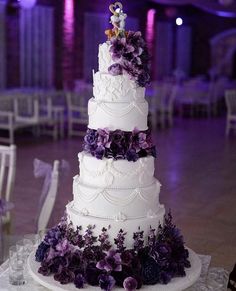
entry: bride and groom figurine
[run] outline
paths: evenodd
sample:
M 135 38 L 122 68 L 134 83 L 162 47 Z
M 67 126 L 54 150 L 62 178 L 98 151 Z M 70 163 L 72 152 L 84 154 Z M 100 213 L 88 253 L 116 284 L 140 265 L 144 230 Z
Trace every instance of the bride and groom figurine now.
M 124 13 L 122 9 L 123 9 L 123 5 L 119 2 L 115 2 L 115 3 L 110 5 L 109 7 L 110 11 L 114 14 L 110 17 L 110 22 L 113 26 L 113 29 L 106 30 L 105 33 L 108 37 L 108 39 L 109 39 L 114 36 L 121 36 L 121 37 L 125 36 L 125 21 L 127 17 L 127 14 Z

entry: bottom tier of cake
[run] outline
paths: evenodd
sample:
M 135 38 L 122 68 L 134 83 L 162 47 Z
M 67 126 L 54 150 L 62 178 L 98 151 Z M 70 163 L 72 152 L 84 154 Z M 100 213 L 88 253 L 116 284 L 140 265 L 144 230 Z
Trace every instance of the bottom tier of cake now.
M 87 215 L 87 213 L 80 212 L 74 207 L 74 203 L 72 200 L 66 207 L 67 216 L 68 222 L 72 222 L 73 226 L 82 227 L 82 230 L 86 230 L 89 225 L 94 225 L 95 227 L 93 231 L 95 236 L 99 236 L 99 235 L 104 227 L 108 230 L 109 239 L 112 243 L 116 237 L 121 229 L 126 233 L 125 244 L 127 248 L 131 248 L 134 242 L 133 237 L 134 233 L 138 231 L 143 231 L 144 238 L 147 238 L 149 232 L 151 227 L 157 229 L 159 225 L 163 223 L 163 218 L 165 213 L 165 209 L 163 205 L 160 205 L 158 211 L 154 214 L 150 213 L 149 217 L 142 218 L 136 219 L 126 219 L 122 217 L 122 213 L 116 220 L 112 219 L 111 220 L 98 218 L 96 217 Z

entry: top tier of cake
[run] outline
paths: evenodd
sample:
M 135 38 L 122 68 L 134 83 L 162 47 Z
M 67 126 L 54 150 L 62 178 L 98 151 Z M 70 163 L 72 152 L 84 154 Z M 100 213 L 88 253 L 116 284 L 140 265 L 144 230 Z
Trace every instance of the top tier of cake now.
M 110 102 L 130 102 L 135 101 L 140 102 L 144 102 L 145 91 L 145 87 L 140 87 L 136 84 L 134 80 L 132 80 L 128 74 L 124 73 L 121 75 L 114 76 L 108 73 L 108 69 L 111 65 L 115 63 L 112 59 L 110 51 L 111 46 L 109 41 L 108 41 L 100 45 L 99 46 L 98 60 L 99 64 L 99 71 L 94 74 L 93 77 L 94 84 L 93 93 L 95 99 Z

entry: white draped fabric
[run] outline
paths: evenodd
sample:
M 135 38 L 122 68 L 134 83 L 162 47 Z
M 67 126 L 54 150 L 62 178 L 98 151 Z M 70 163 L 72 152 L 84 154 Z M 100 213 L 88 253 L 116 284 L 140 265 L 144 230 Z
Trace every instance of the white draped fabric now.
M 236 17 L 236 1 L 233 1 L 233 4 L 229 5 L 224 5 L 220 4 L 220 2 L 215 0 L 151 0 L 154 2 L 162 4 L 173 5 L 184 5 L 188 4 L 193 5 L 203 10 L 220 16 L 229 17 Z M 224 3 L 224 1 L 222 0 L 221 2 Z
M 51 88 L 53 84 L 53 60 L 54 56 L 53 51 L 54 31 L 53 24 L 53 9 L 48 7 L 38 6 L 31 9 L 20 9 L 20 66 L 21 86 L 26 87 L 36 87 Z
M 5 3 L 0 1 L 0 89 L 1 89 L 5 88 L 5 78 L 6 68 L 5 57 L 6 59 L 5 52 L 5 13 Z

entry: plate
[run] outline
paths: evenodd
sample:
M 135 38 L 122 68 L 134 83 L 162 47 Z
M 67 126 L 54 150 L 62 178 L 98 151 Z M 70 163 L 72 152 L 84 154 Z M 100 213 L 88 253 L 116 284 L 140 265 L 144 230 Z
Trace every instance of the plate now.
M 201 273 L 201 262 L 198 256 L 195 252 L 188 248 L 189 252 L 189 259 L 191 264 L 191 268 L 186 268 L 186 277 L 180 277 L 174 278 L 166 285 L 159 284 L 151 285 L 143 285 L 140 290 L 149 291 L 181 291 L 191 286 L 196 282 L 199 277 Z M 54 280 L 53 276 L 44 276 L 38 272 L 39 266 L 40 268 L 40 263 L 35 261 L 35 251 L 31 253 L 28 259 L 28 266 L 29 272 L 32 277 L 36 282 L 45 287 L 51 290 L 56 291 L 78 291 L 79 289 L 75 287 L 75 285 L 71 283 L 63 285 L 58 282 Z M 98 287 L 94 287 L 89 285 L 85 285 L 85 286 L 82 290 L 97 291 L 102 290 Z M 122 288 L 117 287 L 112 290 L 117 291 L 125 290 Z

